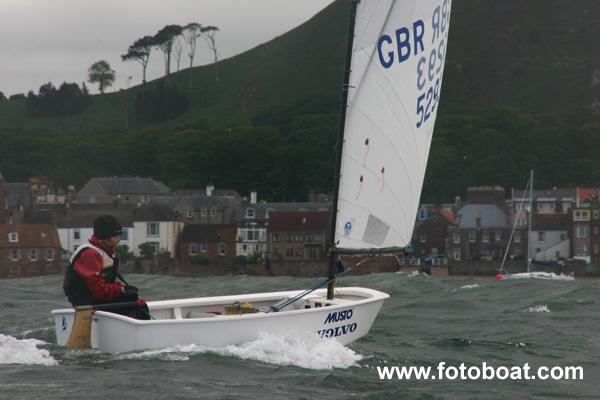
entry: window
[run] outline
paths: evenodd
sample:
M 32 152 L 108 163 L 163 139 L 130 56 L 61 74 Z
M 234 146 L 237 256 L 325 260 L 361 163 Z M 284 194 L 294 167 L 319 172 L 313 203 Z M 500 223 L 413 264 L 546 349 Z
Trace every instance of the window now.
M 589 220 L 590 218 L 590 211 L 588 210 L 576 210 L 574 213 L 574 220 L 579 221 L 577 220 L 582 221 Z
M 10 232 L 9 235 L 9 242 L 14 243 L 18 242 L 18 233 L 14 232 Z
M 39 254 L 38 249 L 31 249 L 30 252 L 30 257 L 29 257 L 31 261 L 35 261 L 38 260 L 39 256 Z
M 246 218 L 255 218 L 255 210 L 252 208 L 247 208 L 246 211 Z
M 514 241 L 517 243 L 521 242 L 521 231 L 515 231 L 514 234 Z
M 129 232 L 127 228 L 123 228 L 122 230 L 121 239 L 123 241 L 128 241 L 129 239 Z
M 74 229 L 73 232 L 73 239 L 76 240 L 80 240 L 81 238 L 81 233 L 80 229 Z
M 207 211 L 206 207 L 202 207 L 201 210 L 201 215 L 202 217 L 206 217 L 207 215 Z
M 314 241 L 317 242 L 318 242 L 322 241 L 322 237 L 321 233 L 315 233 L 314 236 Z
M 474 230 L 470 230 L 468 233 L 468 238 L 470 242 L 475 242 L 476 240 L 476 231 Z
M 54 259 L 55 253 L 54 249 L 47 249 L 46 252 L 46 260 L 49 261 L 53 261 Z
M 598 254 L 600 251 L 600 247 L 597 243 L 595 244 L 594 245 L 594 254 Z
M 538 241 L 541 242 L 545 242 L 546 238 L 546 232 L 542 231 L 539 231 L 538 234 Z
M 193 210 L 191 209 L 186 211 L 188 212 L 186 214 L 188 219 L 189 218 L 193 218 Z
M 294 251 L 294 256 L 297 257 L 303 257 L 303 253 L 304 253 L 302 248 L 295 248 Z
M 241 247 L 243 252 L 246 252 L 248 247 L 246 244 L 243 244 Z
M 482 233 L 482 241 L 485 242 L 489 242 L 489 231 L 487 230 L 483 230 Z
M 420 233 L 419 238 L 420 242 L 423 243 L 427 242 L 427 234 L 423 232 L 424 233 Z
M 455 248 L 454 250 L 453 248 L 453 256 L 454 260 L 459 261 L 461 260 L 461 250 L 459 248 Z
M 520 247 L 516 247 L 514 248 L 513 249 L 513 256 L 517 257 L 521 256 L 522 252 Z
M 215 207 L 211 207 L 210 214 L 211 217 L 216 217 L 217 214 L 216 209 Z
M 566 233 L 561 233 L 560 235 L 560 239 L 561 241 L 565 241 L 567 240 L 567 236 Z
M 598 226 L 594 226 L 593 229 L 593 234 L 596 235 L 600 233 L 600 227 Z
M 218 246 L 218 252 L 220 256 L 225 256 L 226 254 L 226 244 L 221 242 Z
M 500 230 L 496 230 L 495 233 L 495 241 L 501 241 L 502 239 L 502 231 Z
M 308 256 L 309 260 L 314 260 L 312 261 L 319 260 L 320 254 L 320 250 L 318 249 L 309 249 L 309 253 Z
M 260 229 L 256 228 L 248 228 L 246 232 L 246 240 L 249 241 L 259 241 L 260 239 Z
M 579 256 L 587 256 L 587 246 L 585 245 L 579 245 L 577 246 L 576 247 L 576 255 Z
M 93 195 L 92 194 L 89 198 L 89 203 L 96 203 L 96 197 Z
M 207 251 L 207 243 L 205 242 L 201 242 L 200 245 L 200 249 L 201 253 L 206 253 Z
M 293 257 L 294 253 L 292 248 L 287 248 L 286 251 L 286 256 L 289 257 Z
M 587 238 L 588 234 L 587 226 L 583 226 L 579 225 L 581 226 L 576 226 L 576 238 Z
M 197 244 L 195 243 L 189 243 L 188 246 L 188 254 L 192 256 L 196 255 L 198 251 Z
M 274 242 L 278 242 L 278 234 L 273 234 L 272 237 L 272 241 Z
M 148 222 L 147 225 L 147 236 L 158 236 L 160 235 L 159 228 L 159 223 L 157 222 Z
M 17 249 L 11 249 L 11 252 L 10 257 L 11 261 L 18 261 L 20 257 L 20 251 Z
M 453 235 L 453 242 L 456 243 L 460 243 L 460 232 L 454 232 Z

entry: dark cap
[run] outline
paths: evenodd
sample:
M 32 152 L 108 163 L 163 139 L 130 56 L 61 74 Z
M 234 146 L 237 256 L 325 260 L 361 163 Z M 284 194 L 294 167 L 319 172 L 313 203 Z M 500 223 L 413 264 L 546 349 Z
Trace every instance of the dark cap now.
M 122 227 L 120 223 L 113 217 L 109 215 L 102 215 L 95 220 L 93 228 L 94 234 L 98 239 L 102 240 L 117 236 L 122 234 Z

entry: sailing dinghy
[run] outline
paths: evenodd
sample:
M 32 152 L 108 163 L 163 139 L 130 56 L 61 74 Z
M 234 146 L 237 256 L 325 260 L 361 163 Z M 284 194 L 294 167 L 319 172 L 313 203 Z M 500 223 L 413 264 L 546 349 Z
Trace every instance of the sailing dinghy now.
M 410 243 L 419 202 L 440 96 L 449 27 L 451 0 L 352 0 L 345 78 L 342 94 L 334 203 L 336 212 L 332 213 L 330 261 L 330 272 L 326 280 L 309 290 L 209 297 L 147 302 L 153 320 L 138 320 L 112 313 L 99 307 L 95 310 L 53 310 L 58 344 L 74 347 L 90 346 L 104 352 L 121 352 L 189 344 L 212 346 L 234 345 L 254 340 L 263 332 L 277 334 L 315 334 L 323 338 L 333 338 L 345 345 L 367 334 L 388 295 L 380 291 L 357 287 L 335 287 L 336 267 L 342 254 L 399 252 Z
M 573 276 L 542 271 L 531 271 L 532 263 L 531 239 L 532 223 L 532 218 L 534 213 L 533 202 L 533 184 L 534 172 L 532 169 L 523 195 L 529 190 L 528 224 L 528 235 L 527 268 L 527 272 L 511 273 L 504 271 L 504 266 L 510 247 L 518 220 L 516 217 L 513 223 L 513 226 L 501 265 L 497 275 L 496 274 L 496 279 L 502 280 L 525 279 L 537 279 L 548 280 L 571 281 L 575 280 Z

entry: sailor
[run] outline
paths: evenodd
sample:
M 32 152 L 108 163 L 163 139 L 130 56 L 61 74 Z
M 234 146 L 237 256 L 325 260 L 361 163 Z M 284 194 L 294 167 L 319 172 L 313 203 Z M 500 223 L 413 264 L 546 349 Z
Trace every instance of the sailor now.
M 137 302 L 137 304 L 110 310 L 114 312 L 140 319 L 149 319 L 150 315 L 144 301 L 138 297 L 138 289 L 134 286 L 128 285 L 118 272 L 118 258 L 114 255 L 121 238 L 122 226 L 115 218 L 109 215 L 103 215 L 94 220 L 93 233 L 88 242 L 78 247 L 71 257 L 65 275 L 63 286 L 64 292 L 72 306 L 92 305 L 127 302 Z

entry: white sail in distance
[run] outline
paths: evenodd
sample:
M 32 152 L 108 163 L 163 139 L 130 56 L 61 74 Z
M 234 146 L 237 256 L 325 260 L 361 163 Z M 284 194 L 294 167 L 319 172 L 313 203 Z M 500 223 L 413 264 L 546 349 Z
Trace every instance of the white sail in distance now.
M 357 5 L 348 87 L 348 94 L 341 162 L 335 233 L 335 247 L 341 251 L 404 247 L 410 243 L 422 188 L 441 91 L 450 20 L 451 0 L 361 0 Z

